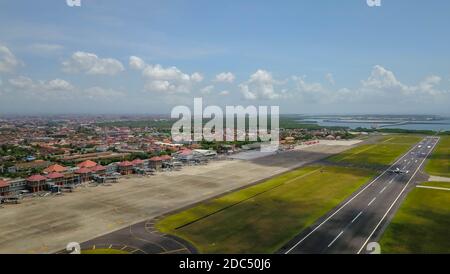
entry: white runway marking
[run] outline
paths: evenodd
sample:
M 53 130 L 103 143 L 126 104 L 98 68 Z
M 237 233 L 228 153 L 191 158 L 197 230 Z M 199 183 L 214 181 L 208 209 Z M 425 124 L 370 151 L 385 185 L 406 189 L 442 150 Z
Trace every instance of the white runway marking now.
M 425 186 L 419 186 L 421 185 L 415 187 L 419 188 L 432 189 L 439 190 L 443 190 L 450 191 L 450 188 L 439 187 Z
M 368 204 L 367 206 L 370 206 L 376 199 L 376 197 L 374 197 Z
M 389 181 L 388 185 L 392 184 L 392 183 L 395 179 L 397 177 L 393 176 L 395 177 L 393 178 Z
M 381 194 L 382 193 L 386 190 L 387 186 L 385 186 L 379 193 Z
M 332 246 L 335 241 L 345 232 L 343 231 L 341 231 L 333 240 L 328 246 L 328 247 Z
M 362 215 L 363 211 L 362 211 L 350 222 L 353 223 Z

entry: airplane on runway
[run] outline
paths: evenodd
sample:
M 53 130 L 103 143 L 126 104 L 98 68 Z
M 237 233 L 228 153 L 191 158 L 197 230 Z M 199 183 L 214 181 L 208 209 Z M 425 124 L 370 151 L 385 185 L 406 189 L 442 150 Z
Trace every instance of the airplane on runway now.
M 408 171 L 400 170 L 399 168 L 395 168 L 397 169 L 391 170 L 389 171 L 397 174 L 406 174 L 407 172 Z

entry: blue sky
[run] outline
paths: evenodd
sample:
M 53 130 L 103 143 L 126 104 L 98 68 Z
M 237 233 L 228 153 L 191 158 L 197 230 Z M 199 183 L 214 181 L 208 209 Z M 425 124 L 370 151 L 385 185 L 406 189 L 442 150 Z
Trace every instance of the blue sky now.
M 235 0 L 145 1 L 81 0 L 81 7 L 68 7 L 65 0 L 30 1 L 20 0 L 11 1 L 0 0 L 0 113 L 169 113 L 172 107 L 179 104 L 191 105 L 194 97 L 203 97 L 205 104 L 232 105 L 279 105 L 282 113 L 420 113 L 449 114 L 450 92 L 450 2 L 445 0 L 381 0 L 381 7 L 369 7 L 364 0 L 277 1 Z

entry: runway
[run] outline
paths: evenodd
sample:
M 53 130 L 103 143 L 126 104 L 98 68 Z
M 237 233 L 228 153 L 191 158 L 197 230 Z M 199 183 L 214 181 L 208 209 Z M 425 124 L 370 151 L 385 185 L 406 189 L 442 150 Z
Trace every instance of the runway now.
M 376 178 L 356 192 L 335 209 L 324 216 L 311 227 L 296 237 L 281 249 L 278 253 L 291 254 L 321 254 L 325 253 L 338 254 L 354 254 L 379 252 L 377 241 L 382 232 L 409 191 L 418 183 L 422 182 L 424 175 L 420 172 L 426 160 L 440 139 L 436 137 L 426 137 Z

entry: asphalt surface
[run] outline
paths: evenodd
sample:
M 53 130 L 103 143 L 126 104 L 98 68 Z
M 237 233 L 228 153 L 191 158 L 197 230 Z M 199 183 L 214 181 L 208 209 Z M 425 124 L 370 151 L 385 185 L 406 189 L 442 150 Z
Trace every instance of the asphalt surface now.
M 154 224 L 160 219 L 156 218 L 135 224 L 108 234 L 101 236 L 80 244 L 81 250 L 109 249 L 122 250 L 134 254 L 189 254 L 196 253 L 195 249 L 188 243 L 181 239 L 161 233 L 154 228 Z M 70 253 L 68 250 L 62 250 L 56 253 L 65 254 Z
M 417 144 L 408 152 L 401 157 L 390 167 L 379 176 L 356 192 L 340 205 L 323 217 L 311 227 L 303 232 L 292 240 L 279 251 L 279 253 L 292 254 L 316 254 L 331 253 L 348 254 L 377 252 L 377 241 L 408 192 L 418 183 L 423 182 L 425 176 L 422 171 L 425 161 L 431 153 L 439 139 L 432 137 L 427 137 Z M 397 169 L 402 172 L 392 172 Z

